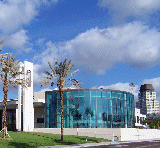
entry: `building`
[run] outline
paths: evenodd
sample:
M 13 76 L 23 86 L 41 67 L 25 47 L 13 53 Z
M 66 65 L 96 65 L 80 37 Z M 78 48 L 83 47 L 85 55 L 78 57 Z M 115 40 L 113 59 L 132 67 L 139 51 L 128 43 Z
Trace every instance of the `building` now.
M 63 98 L 64 96 L 64 128 L 117 128 L 134 127 L 134 97 L 131 93 L 113 90 L 97 89 L 73 90 L 68 90 L 64 91 Z M 59 128 L 61 127 L 60 106 L 60 93 L 57 89 L 53 91 L 46 91 L 45 95 L 46 103 L 45 105 L 46 109 L 46 117 L 45 124 L 47 128 Z
M 134 128 L 134 97 L 131 93 L 123 91 L 103 89 L 87 89 L 83 90 L 79 89 L 66 89 L 63 94 L 64 100 L 64 128 Z M 32 117 L 31 122 L 34 118 L 34 128 L 60 128 L 61 124 L 60 123 L 60 94 L 58 90 L 52 90 L 54 91 L 38 92 L 34 93 L 33 106 L 34 110 L 34 114 Z M 24 103 L 21 104 L 21 129 L 19 123 L 19 118 L 18 101 L 19 100 L 16 99 L 8 101 L 7 106 L 8 112 L 7 116 L 8 126 L 8 130 L 12 130 L 19 129 L 24 131 L 24 116 L 23 109 Z M 2 116 L 3 108 L 3 102 L 0 102 L 0 117 Z M 28 126 L 28 131 L 32 131 L 29 125 Z M 0 119 L 0 125 L 2 125 L 2 119 Z
M 143 84 L 145 85 L 141 85 L 140 89 L 140 93 L 138 95 L 139 99 L 137 103 L 136 101 L 136 107 L 140 109 L 140 113 L 145 115 L 147 114 L 151 114 L 155 113 L 153 114 L 159 113 L 159 101 L 156 101 L 156 92 L 154 90 L 153 86 L 150 84 Z
M 140 109 L 135 108 L 135 127 L 140 128 L 144 127 L 140 122 L 140 120 L 144 121 L 146 119 L 146 115 L 144 115 L 140 114 Z

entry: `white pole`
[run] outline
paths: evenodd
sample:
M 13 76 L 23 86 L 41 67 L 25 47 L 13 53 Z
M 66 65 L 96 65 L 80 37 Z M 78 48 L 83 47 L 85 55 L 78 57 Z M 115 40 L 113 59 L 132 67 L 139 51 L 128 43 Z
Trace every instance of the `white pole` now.
M 114 141 L 114 133 L 113 136 L 113 140 L 111 141 Z

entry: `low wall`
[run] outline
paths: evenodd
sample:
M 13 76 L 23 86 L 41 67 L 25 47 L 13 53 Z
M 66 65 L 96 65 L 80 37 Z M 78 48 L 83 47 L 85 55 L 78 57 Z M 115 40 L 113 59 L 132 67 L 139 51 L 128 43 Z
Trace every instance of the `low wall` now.
M 160 130 L 156 129 L 144 129 L 128 128 L 121 128 L 121 141 L 137 140 L 148 139 L 153 139 L 160 138 Z
M 86 136 L 90 137 L 103 138 L 110 140 L 114 140 L 113 137 L 114 135 L 116 141 L 118 136 L 120 138 L 121 129 L 119 128 L 64 128 L 64 135 L 71 135 Z M 61 130 L 60 128 L 34 128 L 33 132 L 41 132 L 45 133 L 60 134 Z
M 149 139 L 153 139 L 160 138 L 160 130 L 156 129 L 145 129 L 127 128 L 64 128 L 64 135 L 71 135 L 86 136 L 90 137 L 103 138 L 114 141 L 127 141 L 136 140 Z M 61 130 L 60 128 L 34 128 L 33 132 L 41 132 L 45 133 L 60 134 Z

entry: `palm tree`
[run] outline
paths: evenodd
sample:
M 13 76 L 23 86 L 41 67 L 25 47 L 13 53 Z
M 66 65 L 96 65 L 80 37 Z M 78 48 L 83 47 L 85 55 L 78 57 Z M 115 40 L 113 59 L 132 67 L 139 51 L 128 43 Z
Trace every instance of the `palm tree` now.
M 1 65 L 0 74 L 3 85 L 4 97 L 3 103 L 4 101 L 4 110 L 3 114 L 4 118 L 3 129 L 0 131 L 3 131 L 3 138 L 6 138 L 7 134 L 10 137 L 7 132 L 7 123 L 6 119 L 7 113 L 7 95 L 9 88 L 8 90 L 9 85 L 11 85 L 15 87 L 15 85 L 22 85 L 26 87 L 26 85 L 29 83 L 24 82 L 22 78 L 22 80 L 18 79 L 15 78 L 20 74 L 22 74 L 22 72 L 18 72 L 19 70 L 19 61 L 15 61 L 15 57 L 14 59 L 10 53 L 6 53 L 8 54 L 4 54 L 0 55 L 0 63 L 1 63 L 0 67 Z
M 50 77 L 45 77 L 45 80 L 43 80 L 40 82 L 41 86 L 46 85 L 44 84 L 48 84 L 50 83 L 52 87 L 55 84 L 53 83 L 55 82 L 51 81 L 54 77 L 58 79 L 57 81 L 57 85 L 59 89 L 60 93 L 61 109 L 61 141 L 63 141 L 63 126 L 64 128 L 63 121 L 64 114 L 63 107 L 63 89 L 64 91 L 63 87 L 64 83 L 67 87 L 71 88 L 70 87 L 66 82 L 66 78 L 72 69 L 74 65 L 71 60 L 67 62 L 67 59 L 66 59 L 62 62 L 59 64 L 57 63 L 59 62 L 55 59 L 54 69 L 52 66 L 50 62 L 48 62 L 49 66 L 51 70 L 51 72 L 45 71 L 45 75 L 46 74 Z M 69 83 L 73 86 L 77 88 L 83 88 L 78 84 L 83 82 L 74 79 L 68 79 L 73 83 Z M 80 71 L 78 70 L 75 71 L 70 74 L 70 78 L 71 77 Z

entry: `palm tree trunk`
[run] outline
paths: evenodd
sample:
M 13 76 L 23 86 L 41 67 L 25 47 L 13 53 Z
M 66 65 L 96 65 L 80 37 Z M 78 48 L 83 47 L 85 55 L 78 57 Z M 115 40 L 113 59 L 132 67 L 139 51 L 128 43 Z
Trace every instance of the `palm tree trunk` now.
M 6 138 L 7 133 L 6 128 L 7 123 L 6 119 L 7 113 L 7 93 L 4 93 L 4 116 L 3 129 L 4 127 L 3 134 L 3 138 Z
M 7 73 L 5 73 L 5 79 L 3 88 L 4 94 L 4 118 L 3 131 L 3 138 L 6 138 L 7 132 L 7 122 L 6 118 L 7 114 L 7 98 L 8 86 L 8 82 Z
M 63 77 L 60 77 L 58 81 L 56 81 L 60 84 L 59 87 L 60 93 L 61 107 L 61 141 L 63 141 L 63 127 L 64 127 L 63 123 L 64 119 L 63 121 L 64 116 L 63 103 L 63 84 L 65 81 Z
M 64 116 L 63 103 L 63 90 L 62 89 L 63 89 L 63 85 L 62 84 L 62 88 L 60 91 L 61 103 L 61 141 L 63 141 L 63 126 L 64 128 L 63 121 Z

